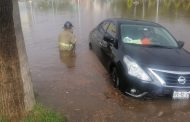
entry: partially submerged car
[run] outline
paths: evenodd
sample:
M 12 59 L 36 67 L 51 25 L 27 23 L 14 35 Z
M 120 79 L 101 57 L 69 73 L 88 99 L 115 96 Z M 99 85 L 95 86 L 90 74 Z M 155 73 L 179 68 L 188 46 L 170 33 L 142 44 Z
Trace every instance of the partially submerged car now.
M 119 88 L 127 94 L 134 97 L 139 98 L 149 95 L 156 96 L 170 96 L 174 99 L 189 99 L 190 91 L 190 53 L 183 48 L 184 43 L 181 41 L 177 41 L 169 32 L 169 31 L 159 24 L 151 22 L 145 21 L 136 20 L 118 19 L 109 19 L 102 22 L 94 29 L 92 31 L 89 36 L 89 46 L 98 56 L 104 63 L 111 74 L 114 86 Z

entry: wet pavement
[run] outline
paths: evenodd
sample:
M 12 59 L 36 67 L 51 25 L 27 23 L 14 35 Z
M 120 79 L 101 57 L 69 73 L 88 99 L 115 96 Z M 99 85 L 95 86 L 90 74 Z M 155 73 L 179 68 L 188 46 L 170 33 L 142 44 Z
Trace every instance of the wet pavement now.
M 38 101 L 66 115 L 69 122 L 124 122 L 137 121 L 141 122 L 146 121 L 151 122 L 159 121 L 184 122 L 190 120 L 190 101 L 173 101 L 169 99 L 143 100 L 135 99 L 124 95 L 112 86 L 107 72 L 104 67 L 93 52 L 88 49 L 88 36 L 90 31 L 101 21 L 106 18 L 121 17 L 136 19 L 141 19 L 153 21 L 160 23 L 170 30 L 173 35 L 179 40 L 182 40 L 186 42 L 185 48 L 190 51 L 190 0 L 140 0 L 136 2 L 132 0 L 21 0 L 19 1 L 23 31 L 31 70 L 32 78 L 37 100 Z M 64 53 L 58 50 L 58 36 L 62 29 L 64 22 L 68 20 L 74 24 L 74 30 L 77 37 L 77 41 L 76 54 L 65 57 Z

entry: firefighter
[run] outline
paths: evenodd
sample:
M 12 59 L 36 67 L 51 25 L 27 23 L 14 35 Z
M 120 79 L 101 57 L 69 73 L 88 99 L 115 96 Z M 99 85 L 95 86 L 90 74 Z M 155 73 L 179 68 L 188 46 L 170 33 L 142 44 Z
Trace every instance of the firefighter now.
M 59 46 L 60 50 L 65 51 L 71 51 L 75 52 L 76 37 L 75 36 L 73 32 L 73 26 L 71 22 L 67 21 L 64 25 L 64 31 L 60 33 L 62 34 L 59 35 Z

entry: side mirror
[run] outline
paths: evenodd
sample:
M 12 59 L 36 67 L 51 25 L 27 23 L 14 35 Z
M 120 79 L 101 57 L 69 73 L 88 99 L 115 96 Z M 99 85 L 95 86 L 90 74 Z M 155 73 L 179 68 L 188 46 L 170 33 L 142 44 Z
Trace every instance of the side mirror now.
M 114 38 L 106 34 L 103 39 L 104 39 L 104 41 L 108 42 L 113 44 L 115 42 Z
M 112 44 L 115 48 L 118 48 L 118 44 L 116 39 L 111 36 L 107 34 L 106 34 L 103 39 L 105 41 Z
M 178 45 L 180 49 L 181 48 L 184 46 L 184 42 L 182 41 L 178 41 Z

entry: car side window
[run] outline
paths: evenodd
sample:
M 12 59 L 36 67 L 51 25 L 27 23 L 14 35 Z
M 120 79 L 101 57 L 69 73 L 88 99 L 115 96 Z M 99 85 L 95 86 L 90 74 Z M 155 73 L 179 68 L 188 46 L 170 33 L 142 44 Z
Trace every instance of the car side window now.
M 116 29 L 117 31 L 116 26 L 114 23 L 110 23 L 109 28 L 108 26 L 107 32 L 108 34 L 115 38 L 116 36 L 116 31 L 117 33 Z
M 99 30 L 101 33 L 105 33 L 109 25 L 109 22 L 105 22 L 101 23 L 99 27 Z

